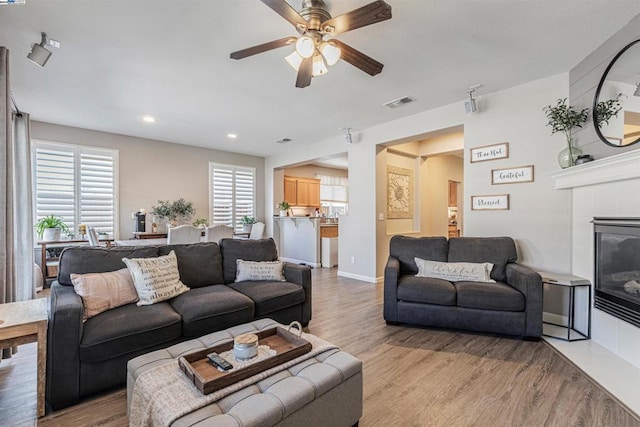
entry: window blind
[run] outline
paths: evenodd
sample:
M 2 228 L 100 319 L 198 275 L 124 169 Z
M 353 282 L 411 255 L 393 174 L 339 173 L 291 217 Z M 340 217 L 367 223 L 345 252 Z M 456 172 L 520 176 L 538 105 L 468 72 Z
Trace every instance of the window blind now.
M 117 225 L 117 190 L 116 186 L 117 150 L 108 150 L 74 145 L 35 141 L 33 153 L 33 165 L 35 189 L 34 194 L 35 220 L 51 215 L 60 216 L 73 232 L 77 233 L 78 225 L 82 224 L 94 227 L 97 231 L 111 234 L 115 237 Z
M 224 224 L 238 229 L 242 228 L 241 219 L 244 215 L 251 216 L 255 216 L 255 168 L 251 168 L 232 165 L 227 165 L 212 163 L 210 165 L 211 187 L 210 198 L 211 212 L 211 216 L 213 224 Z

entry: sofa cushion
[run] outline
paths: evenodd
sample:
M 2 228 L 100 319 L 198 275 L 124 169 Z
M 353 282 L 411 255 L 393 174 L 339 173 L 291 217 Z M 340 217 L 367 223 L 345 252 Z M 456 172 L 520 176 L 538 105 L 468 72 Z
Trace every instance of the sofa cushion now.
M 447 260 L 448 240 L 444 237 L 412 237 L 397 235 L 391 238 L 390 243 L 390 256 L 398 259 L 400 264 L 400 275 L 411 274 L 415 275 L 418 271 L 414 258 L 416 257 L 427 260 L 446 262 Z
M 278 257 L 276 246 L 272 238 L 258 240 L 246 239 L 224 239 L 220 241 L 220 247 L 222 255 L 224 282 L 226 284 L 235 282 L 237 269 L 235 260 L 240 259 L 248 261 L 276 261 Z
M 448 262 L 474 262 L 478 263 L 487 262 L 494 264 L 491 274 L 492 279 L 498 281 L 506 281 L 506 264 L 517 261 L 517 254 L 514 241 L 509 237 L 461 237 L 449 239 L 449 247 Z
M 141 258 L 154 257 L 158 255 L 158 248 L 154 246 L 138 247 L 112 247 L 108 248 L 84 246 L 66 247 L 60 256 L 58 278 L 58 282 L 63 285 L 73 285 L 69 275 L 72 273 L 79 274 L 109 272 L 127 268 L 122 259 L 123 257 L 132 258 Z
M 416 257 L 415 260 L 418 270 L 416 277 L 422 277 L 437 278 L 453 282 L 458 281 L 466 281 L 489 282 L 494 283 L 495 281 L 490 278 L 490 272 L 494 265 L 490 263 L 471 263 L 463 262 L 457 263 L 441 262 L 425 260 Z
M 180 315 L 166 302 L 146 306 L 139 306 L 132 304 L 114 308 L 89 319 L 84 323 L 82 337 L 80 345 L 80 360 L 89 363 L 95 363 L 156 346 L 161 343 L 167 343 L 180 337 L 182 328 Z
M 113 272 L 78 274 L 70 275 L 76 293 L 81 296 L 84 309 L 83 316 L 84 321 L 91 317 L 113 308 L 136 302 L 139 299 L 134 286 L 133 279 L 127 267 Z
M 451 282 L 444 280 L 435 278 L 417 277 L 410 275 L 400 276 L 398 282 L 397 295 L 397 299 L 402 301 L 452 306 L 456 305 L 456 289 Z
M 240 293 L 235 291 L 224 285 L 213 285 L 205 287 L 193 289 L 171 300 L 170 304 L 182 317 L 182 332 L 184 337 L 196 337 L 235 325 L 247 322 L 253 319 L 254 311 L 254 304 L 252 300 Z
M 455 286 L 457 290 L 457 305 L 461 307 L 487 310 L 510 311 L 524 311 L 525 307 L 525 297 L 521 292 L 505 283 L 500 282 L 494 283 L 464 282 L 455 282 Z
M 189 290 L 180 280 L 176 254 L 172 251 L 167 255 L 150 258 L 122 258 L 129 269 L 139 298 L 137 305 L 150 305 L 173 298 Z
M 256 282 L 246 281 L 227 285 L 250 298 L 255 304 L 255 316 L 258 317 L 286 308 L 296 305 L 301 304 L 305 301 L 305 294 L 304 290 L 301 286 L 289 282 L 271 281 L 260 281 Z
M 218 244 L 214 242 L 206 243 L 186 244 L 162 246 L 158 248 L 158 255 L 168 255 L 172 249 L 175 253 L 178 260 L 178 267 L 181 281 L 188 287 L 193 288 L 217 284 L 223 284 L 224 281 L 222 271 L 222 258 Z

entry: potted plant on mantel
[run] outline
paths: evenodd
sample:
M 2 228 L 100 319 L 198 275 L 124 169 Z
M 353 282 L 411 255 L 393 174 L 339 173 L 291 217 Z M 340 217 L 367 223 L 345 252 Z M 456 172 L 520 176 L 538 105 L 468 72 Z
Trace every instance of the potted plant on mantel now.
M 37 236 L 44 241 L 55 241 L 60 240 L 61 234 L 63 231 L 68 235 L 70 231 L 67 225 L 63 221 L 61 217 L 50 215 L 51 216 L 46 216 L 38 220 L 35 225 Z
M 192 202 L 187 202 L 185 199 L 181 198 L 172 202 L 168 200 L 158 200 L 158 205 L 151 208 L 151 212 L 154 217 L 153 220 L 156 224 L 160 224 L 170 226 L 175 226 L 182 222 L 189 222 L 195 213 Z
M 250 232 L 253 224 L 257 223 L 256 217 L 246 215 L 242 217 L 240 221 L 243 227 L 243 231 L 246 232 Z
M 551 126 L 553 134 L 560 132 L 564 134 L 566 138 L 567 147 L 558 154 L 558 160 L 560 167 L 565 168 L 575 165 L 575 161 L 582 152 L 579 148 L 573 146 L 573 138 L 572 133 L 575 128 L 582 128 L 582 125 L 587 122 L 589 107 L 578 111 L 575 107 L 566 104 L 567 98 L 562 99 L 558 99 L 555 106 L 550 104 L 543 109 L 548 119 L 548 126 Z

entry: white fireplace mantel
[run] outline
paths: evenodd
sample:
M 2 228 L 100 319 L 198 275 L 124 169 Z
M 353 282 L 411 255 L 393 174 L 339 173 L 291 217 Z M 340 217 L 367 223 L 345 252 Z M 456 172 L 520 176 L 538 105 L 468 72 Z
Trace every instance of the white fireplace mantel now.
M 630 179 L 636 179 L 640 178 L 640 149 L 638 149 L 575 166 L 551 173 L 550 176 L 555 179 L 555 189 L 568 189 L 585 186 L 625 180 Z

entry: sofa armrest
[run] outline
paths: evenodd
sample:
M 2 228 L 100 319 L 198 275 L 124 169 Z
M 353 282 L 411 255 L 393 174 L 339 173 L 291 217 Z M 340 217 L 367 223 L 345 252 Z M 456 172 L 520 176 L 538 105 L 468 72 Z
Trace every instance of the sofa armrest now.
M 524 294 L 525 298 L 525 315 L 526 321 L 525 332 L 525 336 L 530 337 L 540 337 L 542 334 L 542 319 L 543 289 L 541 276 L 536 272 L 529 268 L 516 263 L 508 263 L 506 269 L 507 283 Z
M 284 275 L 287 281 L 300 285 L 303 289 L 305 293 L 305 300 L 302 309 L 302 317 L 301 322 L 305 327 L 311 319 L 312 313 L 312 292 L 311 267 L 290 263 L 284 263 Z
M 385 320 L 389 322 L 397 322 L 397 292 L 398 280 L 400 272 L 400 263 L 398 259 L 390 256 L 385 267 L 384 276 L 384 306 L 383 311 Z
M 83 306 L 81 297 L 75 293 L 73 286 L 60 285 L 57 281 L 51 285 L 49 319 L 47 337 L 47 364 L 46 399 L 48 403 L 54 410 L 72 405 L 78 402 L 80 397 L 80 368 L 79 353 L 83 322 Z

